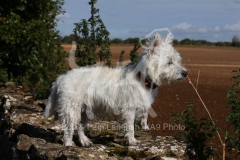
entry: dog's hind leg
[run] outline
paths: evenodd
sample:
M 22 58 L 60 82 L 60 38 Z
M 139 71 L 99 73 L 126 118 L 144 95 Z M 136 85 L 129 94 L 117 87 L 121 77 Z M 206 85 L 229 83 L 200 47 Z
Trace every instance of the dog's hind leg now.
M 72 123 L 70 122 L 68 122 L 68 126 L 67 124 L 64 128 L 64 145 L 67 146 L 72 146 L 72 139 L 74 131 L 74 128 Z M 67 119 L 66 117 L 63 121 L 67 120 Z
M 135 139 L 134 134 L 134 125 L 135 115 L 135 111 L 128 111 L 127 113 L 123 114 L 123 120 L 126 122 L 122 125 L 124 125 L 124 130 L 127 132 L 125 136 L 126 138 L 127 136 L 128 140 L 129 145 L 136 145 L 140 143 L 140 141 Z
M 60 118 L 62 123 L 62 127 L 64 131 L 64 142 L 65 146 L 72 146 L 72 139 L 74 131 L 77 127 L 78 123 L 81 119 L 81 108 L 78 102 L 77 102 L 70 98 L 71 99 L 65 100 L 64 107 L 61 107 L 61 109 L 59 111 L 60 114 L 59 115 Z
M 85 135 L 84 131 L 84 127 L 86 127 L 86 125 L 89 119 L 88 118 L 86 114 L 86 112 L 82 112 L 81 117 L 81 121 L 79 125 L 78 126 L 78 132 L 79 140 L 82 145 L 82 146 L 87 147 L 91 146 L 92 144 L 91 140 Z

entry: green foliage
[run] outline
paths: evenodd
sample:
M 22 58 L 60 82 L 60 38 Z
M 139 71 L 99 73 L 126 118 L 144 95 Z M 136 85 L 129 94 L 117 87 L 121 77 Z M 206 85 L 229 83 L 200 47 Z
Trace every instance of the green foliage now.
M 231 47 L 232 45 L 232 43 L 230 42 L 224 41 L 226 42 L 224 42 L 226 47 Z
M 124 61 L 123 56 L 125 52 L 123 49 L 120 54 L 119 61 L 119 62 L 123 62 Z
M 199 45 L 197 46 L 203 45 L 207 45 L 211 43 L 205 40 L 192 40 L 192 45 Z
M 128 39 L 124 40 L 124 44 L 136 44 L 136 40 L 138 40 L 138 38 L 126 38 Z
M 197 119 L 195 115 L 194 116 L 195 110 L 192 101 L 191 103 L 187 103 L 187 109 L 185 110 L 181 113 L 177 113 L 172 117 L 173 119 L 173 123 L 179 125 L 179 124 L 185 126 L 185 130 L 181 131 L 181 136 L 185 142 L 186 141 L 189 145 L 189 149 L 193 149 L 196 153 L 196 154 L 189 158 L 192 159 L 207 160 L 214 156 L 216 149 L 209 146 L 209 143 L 214 134 L 217 130 L 217 127 L 212 123 L 211 119 L 203 117 L 199 119 Z
M 140 39 L 136 38 L 134 40 L 134 46 L 132 50 L 131 49 L 129 56 L 130 54 L 130 59 L 131 63 L 129 64 L 133 64 L 136 63 L 137 60 L 139 56 L 139 53 L 137 52 L 138 50 L 141 46 L 139 42 L 139 40 Z
M 8 81 L 6 69 L 2 68 L 0 68 L 0 86 L 1 86 L 6 82 Z M 2 59 L 0 59 L 0 66 L 2 66 L 3 62 L 2 63 Z M 0 50 L 0 54 L 3 54 L 1 52 Z
M 179 45 L 179 41 L 175 39 L 173 41 L 173 45 Z
M 199 46 L 202 45 L 206 45 L 213 44 L 214 46 L 214 43 L 209 42 L 205 40 L 191 40 L 187 38 L 185 39 L 184 39 L 179 42 L 181 46 L 182 45 L 195 45 Z
M 11 0 L 13 1 L 2 0 L 0 3 L 0 49 L 0 56 L 2 61 L 0 64 L 1 72 L 6 71 L 8 81 L 13 80 L 17 81 L 21 83 L 25 82 L 32 91 L 37 91 L 37 87 L 41 87 L 42 92 L 40 98 L 46 98 L 46 97 L 50 90 L 51 82 L 55 79 L 57 75 L 61 73 L 65 70 L 63 66 L 66 54 L 61 46 L 61 41 L 57 31 L 54 28 L 57 22 L 55 18 L 58 14 L 63 13 L 61 6 L 63 5 L 63 0 L 43 0 L 39 1 L 31 0 Z
M 232 47 L 236 47 L 238 46 L 233 44 L 235 43 L 227 42 L 228 41 L 224 42 L 220 41 L 215 43 L 216 46 L 225 47 L 229 47 L 234 46 Z
M 197 46 L 208 45 L 208 46 L 210 45 L 215 46 L 213 45 L 223 47 L 227 46 L 228 47 L 232 47 L 230 46 L 236 47 L 240 46 L 240 42 L 236 41 L 236 40 L 231 43 L 232 42 L 226 42 L 228 41 L 223 42 L 219 41 L 220 42 L 211 42 L 204 40 L 191 40 L 187 38 L 185 39 L 184 39 L 179 42 L 179 41 L 175 39 L 174 41 L 173 39 L 173 44 L 176 45 L 190 45 Z
M 180 41 L 180 44 L 183 45 L 192 45 L 192 41 L 189 39 L 184 39 Z
M 122 44 L 124 41 L 122 39 L 118 38 L 115 38 L 111 40 L 111 44 Z
M 239 37 L 235 35 L 232 39 L 232 46 L 235 47 L 240 47 L 240 41 Z
M 227 118 L 227 122 L 231 125 L 229 126 L 233 126 L 233 129 L 231 128 L 228 129 L 227 134 L 227 140 L 226 138 L 227 147 L 228 151 L 232 152 L 233 150 L 234 149 L 236 153 L 235 155 L 237 158 L 240 154 L 240 131 L 240 101 L 239 97 L 240 93 L 240 86 L 239 88 L 240 80 L 240 69 L 237 71 L 233 71 L 234 74 L 236 74 L 232 77 L 233 83 L 230 89 L 227 94 L 228 102 L 228 103 L 227 107 L 231 109 L 231 111 L 228 117 Z
M 221 47 L 225 46 L 225 43 L 220 41 L 221 42 L 217 42 L 216 45 L 217 46 L 221 46 Z
M 111 63 L 110 58 L 111 54 L 110 49 L 110 43 L 109 34 L 110 34 L 107 30 L 103 22 L 98 14 L 99 13 L 99 9 L 95 8 L 94 5 L 96 4 L 97 0 L 90 0 L 89 4 L 91 7 L 91 16 L 88 20 L 84 19 L 79 22 L 80 23 L 75 23 L 75 25 L 74 32 L 77 45 L 77 48 L 75 53 L 77 58 L 76 61 L 79 66 L 93 65 L 94 64 L 98 61 L 103 62 L 110 67 Z

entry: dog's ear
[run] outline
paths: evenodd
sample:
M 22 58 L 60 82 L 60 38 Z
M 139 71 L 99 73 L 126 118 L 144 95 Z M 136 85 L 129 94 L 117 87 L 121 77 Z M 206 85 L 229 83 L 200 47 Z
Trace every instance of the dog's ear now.
M 162 38 L 161 35 L 157 32 L 156 31 L 153 37 L 152 46 L 153 47 L 159 46 L 162 42 Z
M 166 36 L 165 41 L 165 42 L 170 44 L 171 42 L 172 44 L 173 39 L 173 35 L 170 33 Z
M 153 37 L 150 42 L 151 42 L 150 47 L 150 53 L 153 54 L 157 54 L 155 52 L 155 48 L 158 46 L 160 46 L 162 42 L 162 38 L 160 34 L 157 32 L 156 31 Z

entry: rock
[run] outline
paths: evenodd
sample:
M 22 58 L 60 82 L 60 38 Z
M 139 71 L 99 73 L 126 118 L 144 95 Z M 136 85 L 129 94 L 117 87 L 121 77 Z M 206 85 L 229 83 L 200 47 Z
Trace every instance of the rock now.
M 6 82 L 5 85 L 6 87 L 11 88 L 16 88 L 17 86 L 15 82 Z
M 16 102 L 17 100 L 17 99 L 9 95 L 7 96 L 11 103 L 12 102 Z
M 12 90 L 4 89 L 0 91 L 1 104 L 0 107 L 0 141 L 5 143 L 0 143 L 0 150 L 1 148 L 0 157 L 7 159 L 57 159 L 104 159 L 114 160 L 120 159 L 124 160 L 143 159 L 155 160 L 172 159 L 189 159 L 185 153 L 187 144 L 170 136 L 165 137 L 163 136 L 155 136 L 145 131 L 139 130 L 135 130 L 135 137 L 142 142 L 136 146 L 128 146 L 127 141 L 119 123 L 115 121 L 103 121 L 96 119 L 89 123 L 86 130 L 87 135 L 94 143 L 91 147 L 87 148 L 81 147 L 81 146 L 76 135 L 74 135 L 73 140 L 75 145 L 71 147 L 65 147 L 63 144 L 63 134 L 60 123 L 54 116 L 48 119 L 44 119 L 43 114 L 45 106 L 46 100 L 40 100 L 34 101 L 33 96 L 28 93 L 13 92 Z
M 4 110 L 9 110 L 11 106 L 10 100 L 8 99 L 7 99 L 3 107 L 6 109 Z
M 33 102 L 34 104 L 39 106 L 44 109 L 45 109 L 47 101 L 48 100 L 37 100 Z
M 129 156 L 125 157 L 123 157 L 122 160 L 133 160 L 133 158 Z
M 91 160 L 100 159 L 106 160 L 104 159 L 114 160 L 118 160 L 114 157 L 110 157 L 103 151 L 98 150 L 94 150 L 90 148 L 70 147 L 66 147 L 62 145 L 54 143 L 49 143 L 41 139 L 37 138 L 32 138 L 28 136 L 24 135 L 19 135 L 18 140 L 17 149 L 19 150 L 19 154 L 23 156 L 19 157 L 20 159 L 24 157 L 28 157 L 31 159 L 56 159 L 60 158 L 69 159 L 87 159 Z
M 33 96 L 32 95 L 30 96 L 26 96 L 25 95 L 24 100 L 27 102 L 33 101 Z

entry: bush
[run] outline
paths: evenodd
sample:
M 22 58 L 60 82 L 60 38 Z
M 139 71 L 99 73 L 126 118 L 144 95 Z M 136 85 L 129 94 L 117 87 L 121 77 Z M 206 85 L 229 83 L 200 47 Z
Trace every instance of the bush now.
M 0 56 L 2 61 L 0 65 L 1 72 L 5 72 L 8 81 L 14 80 L 20 83 L 26 82 L 27 86 L 34 92 L 36 92 L 40 86 L 41 90 L 41 94 L 35 93 L 40 98 L 46 98 L 50 90 L 51 82 L 54 81 L 57 75 L 62 73 L 66 70 L 63 66 L 66 53 L 61 46 L 61 40 L 57 32 L 54 28 L 56 26 L 56 22 L 55 18 L 58 14 L 63 13 L 61 6 L 64 2 L 61 0 L 43 0 L 39 1 L 31 0 L 20 0 L 7 1 L 0 1 L 0 49 Z
M 79 22 L 80 23 L 75 23 L 75 25 L 74 32 L 77 45 L 76 54 L 77 60 L 76 60 L 78 65 L 81 66 L 92 65 L 96 63 L 98 61 L 103 62 L 110 67 L 111 63 L 110 58 L 111 54 L 110 49 L 110 44 L 109 33 L 100 17 L 101 16 L 96 13 L 99 13 L 99 9 L 97 9 L 93 6 L 97 3 L 97 0 L 90 0 L 89 4 L 91 7 L 91 16 L 88 20 L 84 19 Z
M 203 117 L 199 119 L 196 118 L 195 114 L 195 110 L 193 104 L 194 103 L 187 103 L 187 109 L 185 110 L 181 113 L 177 113 L 173 115 L 173 123 L 179 125 L 179 124 L 186 127 L 185 128 L 181 133 L 181 137 L 184 138 L 182 139 L 188 143 L 188 148 L 191 152 L 192 149 L 196 154 L 191 154 L 190 152 L 190 159 L 206 160 L 212 158 L 216 152 L 217 150 L 211 146 L 209 146 L 209 143 L 214 134 L 217 130 L 218 128 L 213 124 L 211 119 Z
M 130 51 L 130 55 L 129 53 L 131 63 L 129 64 L 135 64 L 136 63 L 139 56 L 138 50 L 141 46 L 139 42 L 139 39 L 135 38 L 134 45 L 133 49 Z
M 240 69 L 237 71 L 233 71 L 234 74 L 236 74 L 232 77 L 233 83 L 227 95 L 228 100 L 229 99 L 227 107 L 230 108 L 231 111 L 228 117 L 227 118 L 227 122 L 229 123 L 229 127 L 226 133 L 227 137 L 226 141 L 227 145 L 227 148 L 229 152 L 235 152 L 235 158 L 237 158 L 240 154 L 240 131 L 240 89 Z

